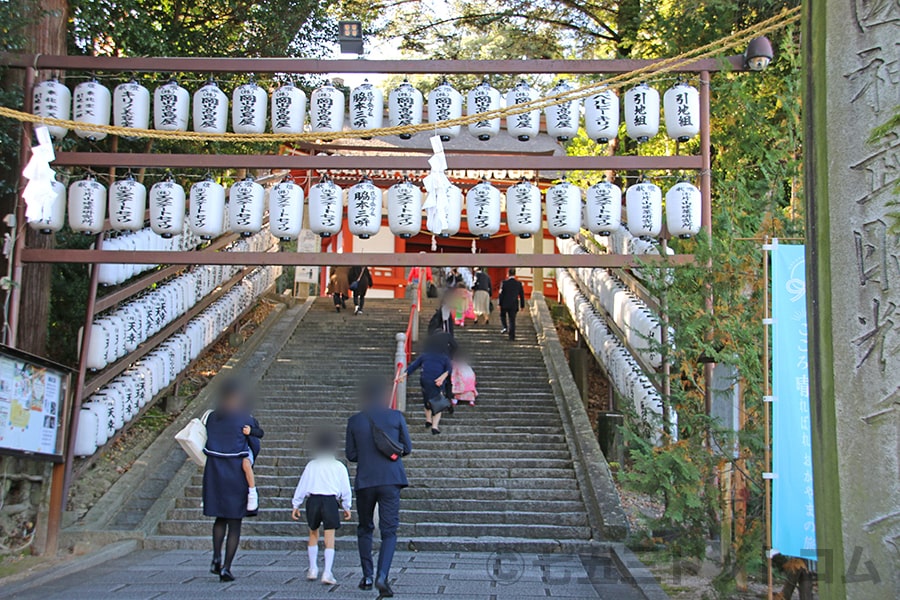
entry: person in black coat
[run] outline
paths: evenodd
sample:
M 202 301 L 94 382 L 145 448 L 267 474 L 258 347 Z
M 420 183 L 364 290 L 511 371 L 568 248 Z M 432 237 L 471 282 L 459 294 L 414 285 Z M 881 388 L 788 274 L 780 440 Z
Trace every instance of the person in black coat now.
M 353 301 L 355 308 L 354 314 L 358 315 L 363 313 L 365 298 L 368 289 L 374 285 L 373 279 L 368 266 L 353 266 L 349 273 L 350 288 L 353 294 Z
M 499 308 L 500 306 L 501 333 L 508 333 L 510 341 L 515 339 L 515 322 L 518 310 L 525 308 L 525 298 L 523 284 L 515 278 L 516 271 L 513 267 L 508 270 L 509 277 L 501 283 L 498 300 Z
M 374 439 L 374 428 L 378 428 L 403 448 L 402 455 L 408 455 L 412 450 L 411 440 L 403 414 L 388 407 L 390 400 L 387 386 L 380 382 L 369 384 L 363 393 L 363 410 L 348 419 L 346 438 L 346 457 L 348 461 L 357 463 L 355 482 L 359 523 L 357 531 L 359 553 L 363 576 L 359 584 L 359 589 L 368 590 L 374 585 L 383 597 L 392 597 L 393 593 L 389 585 L 389 573 L 396 546 L 401 490 L 409 485 L 401 457 L 392 460 L 377 449 Z M 378 505 L 381 543 L 376 570 L 373 564 L 372 549 L 374 526 L 374 511 Z

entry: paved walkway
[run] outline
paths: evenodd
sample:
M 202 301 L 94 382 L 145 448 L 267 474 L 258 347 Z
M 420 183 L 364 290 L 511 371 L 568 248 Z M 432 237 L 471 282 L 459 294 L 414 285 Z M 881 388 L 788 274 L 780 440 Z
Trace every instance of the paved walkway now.
M 360 574 L 355 553 L 339 551 L 336 556 L 335 575 L 339 584 L 329 586 L 305 580 L 307 561 L 305 550 L 288 552 L 256 551 L 239 552 L 233 568 L 237 581 L 224 584 L 208 572 L 210 553 L 176 550 L 172 551 L 140 551 L 104 564 L 16 594 L 16 599 L 65 600 L 94 600 L 110 598 L 117 600 L 183 599 L 200 600 L 254 600 L 375 599 L 378 593 L 357 590 Z M 606 556 L 516 554 L 407 552 L 396 554 L 391 576 L 396 597 L 407 599 L 431 599 L 442 596 L 456 600 L 530 600 L 553 598 L 636 600 L 643 598 L 636 589 L 620 581 L 618 573 Z

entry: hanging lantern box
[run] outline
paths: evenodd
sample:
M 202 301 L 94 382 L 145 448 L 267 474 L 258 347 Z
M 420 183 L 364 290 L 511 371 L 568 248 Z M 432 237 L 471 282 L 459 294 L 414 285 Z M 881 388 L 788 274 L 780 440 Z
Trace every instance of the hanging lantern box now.
M 323 237 L 329 237 L 341 231 L 343 215 L 343 190 L 328 177 L 310 188 L 308 200 L 309 208 L 309 226 L 311 231 Z
M 56 79 L 51 79 L 39 83 L 33 87 L 32 102 L 32 113 L 38 116 L 63 120 L 69 120 L 72 106 L 72 95 L 68 88 Z M 68 129 L 64 127 L 47 125 L 50 135 L 57 140 L 61 140 L 68 133 Z
M 608 236 L 613 232 L 617 231 L 621 224 L 622 204 L 622 190 L 618 186 L 606 181 L 602 181 L 586 189 L 585 220 L 585 227 L 593 233 L 603 236 Z
M 389 227 L 392 233 L 402 238 L 409 238 L 421 232 L 422 220 L 422 193 L 418 186 L 407 179 L 390 187 L 387 191 L 387 203 Z
M 68 218 L 70 228 L 74 231 L 83 233 L 87 235 L 94 235 L 102 232 L 106 215 L 107 193 L 106 188 L 90 175 L 84 179 L 71 184 L 68 191 Z
M 144 129 L 149 128 L 150 110 L 150 93 L 148 89 L 134 80 L 116 86 L 113 95 L 113 125 L 120 127 Z
M 174 80 L 156 88 L 154 92 L 154 129 L 168 131 L 186 131 L 189 117 L 190 94 Z
M 662 195 L 659 187 L 649 182 L 641 182 L 629 187 L 626 192 L 627 227 L 629 232 L 636 237 L 646 239 L 655 238 L 659 235 L 662 225 Z
M 164 180 L 152 186 L 149 195 L 150 221 L 152 231 L 167 239 L 179 234 L 184 230 L 186 203 L 185 192 L 183 188 L 173 180 L 171 176 L 167 176 Z
M 76 85 L 72 99 L 72 115 L 75 121 L 98 125 L 110 125 L 111 97 L 108 89 L 95 80 L 89 80 Z M 96 141 L 102 140 L 108 135 L 104 132 L 96 132 L 81 130 L 75 130 L 75 134 L 81 138 Z
M 659 128 L 659 118 L 660 102 L 659 93 L 645 83 L 641 83 L 625 93 L 625 118 L 627 135 L 640 143 L 645 142 L 657 135 Z
M 143 228 L 147 193 L 145 186 L 139 182 L 129 173 L 128 178 L 115 181 L 110 187 L 108 197 L 109 218 L 111 227 L 115 230 L 122 231 L 135 231 Z
M 384 105 L 383 92 L 365 79 L 364 83 L 353 89 L 350 95 L 350 127 L 355 130 L 365 130 L 381 128 L 383 123 Z M 368 136 L 361 139 L 372 139 Z
M 249 237 L 261 230 L 265 207 L 265 191 L 262 186 L 249 177 L 232 185 L 229 191 L 229 202 L 228 211 L 231 231 L 239 233 L 244 237 Z
M 279 238 L 283 241 L 290 241 L 298 238 L 302 229 L 304 196 L 303 189 L 293 181 L 289 179 L 273 186 L 269 192 L 269 226 L 271 234 Z
M 348 226 L 351 233 L 358 236 L 362 239 L 367 239 L 379 232 L 381 226 L 382 208 L 382 191 L 374 185 L 370 179 L 366 177 L 348 190 L 348 202 L 347 206 Z
M 543 225 L 541 211 L 541 193 L 539 188 L 524 180 L 507 188 L 506 197 L 507 222 L 511 234 L 517 235 L 521 238 L 526 239 L 541 232 Z
M 551 235 L 565 240 L 580 233 L 582 213 L 582 198 L 580 188 L 565 180 L 547 190 L 545 199 L 548 230 Z
M 285 133 L 289 134 L 302 133 L 306 116 L 307 102 L 306 94 L 292 83 L 288 83 L 276 89 L 271 98 L 271 120 L 273 133 Z
M 429 123 L 433 123 L 460 118 L 462 114 L 462 108 L 463 100 L 461 94 L 444 79 L 440 85 L 429 92 L 428 97 L 428 117 Z M 447 127 L 436 127 L 433 134 L 438 136 L 445 142 L 459 135 L 461 126 L 455 125 Z
M 486 239 L 498 232 L 500 227 L 501 207 L 501 198 L 500 191 L 487 180 L 484 180 L 470 189 L 466 197 L 467 224 L 470 234 Z
M 210 178 L 192 185 L 190 192 L 190 226 L 192 231 L 202 239 L 208 240 L 223 234 L 225 226 L 225 188 Z
M 700 112 L 700 106 L 699 93 L 697 89 L 683 82 L 679 82 L 664 93 L 665 120 L 667 135 L 679 142 L 686 142 L 699 134 Z
M 240 134 L 255 134 L 264 133 L 266 128 L 268 97 L 266 91 L 255 82 L 251 82 L 236 87 L 232 96 L 232 127 L 234 132 Z
M 580 121 L 580 114 L 581 100 L 573 100 L 573 101 L 552 105 L 545 108 L 547 134 L 562 142 L 567 141 L 577 135 Z M 574 90 L 565 80 L 561 80 L 557 85 L 548 92 L 548 96 L 553 96 Z
M 389 93 L 388 108 L 389 123 L 391 127 L 396 127 L 422 124 L 423 98 L 421 93 L 405 79 L 404 82 Z M 403 133 L 398 135 L 402 139 L 409 139 L 413 136 L 408 133 Z
M 682 181 L 671 187 L 666 194 L 666 222 L 669 235 L 684 238 L 688 238 L 698 234 L 701 227 L 701 209 L 702 203 L 700 190 L 690 182 Z
M 540 128 L 540 110 L 536 109 L 525 113 L 507 116 L 507 131 L 509 135 L 514 136 L 520 141 L 525 142 L 538 135 Z M 523 104 L 537 100 L 539 96 L 538 92 L 523 80 L 507 93 L 506 98 L 507 108 L 519 104 Z
M 585 127 L 588 137 L 600 144 L 607 144 L 618 136 L 619 122 L 619 99 L 612 90 L 608 89 L 593 96 L 588 97 L 585 101 Z
M 480 84 L 468 92 L 467 100 L 467 114 L 470 116 L 500 109 L 500 92 L 492 87 L 486 79 Z M 500 132 L 500 117 L 470 123 L 468 127 L 470 134 L 482 141 L 487 141 Z
M 193 96 L 193 128 L 195 132 L 220 134 L 227 132 L 228 106 L 228 97 L 214 81 L 210 80 L 197 90 Z
M 312 92 L 310 100 L 310 109 L 309 114 L 311 131 L 315 133 L 338 133 L 343 130 L 345 99 L 343 93 L 329 83 L 318 88 Z

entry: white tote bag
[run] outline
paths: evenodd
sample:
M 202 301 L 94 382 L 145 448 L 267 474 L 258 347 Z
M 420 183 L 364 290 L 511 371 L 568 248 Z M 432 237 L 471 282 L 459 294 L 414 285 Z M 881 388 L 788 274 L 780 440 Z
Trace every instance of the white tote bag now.
M 175 435 L 175 439 L 194 463 L 201 467 L 205 467 L 206 461 L 206 456 L 203 451 L 207 441 L 206 421 L 212 411 L 208 410 L 199 418 L 194 418 L 181 430 Z

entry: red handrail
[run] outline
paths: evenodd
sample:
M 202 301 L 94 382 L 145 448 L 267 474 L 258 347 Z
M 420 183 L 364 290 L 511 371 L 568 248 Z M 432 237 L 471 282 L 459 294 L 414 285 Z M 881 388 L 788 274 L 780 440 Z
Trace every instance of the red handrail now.
M 411 359 L 412 347 L 412 334 L 414 319 L 418 318 L 418 314 L 421 309 L 421 303 L 422 287 L 424 283 L 422 275 L 420 270 L 419 275 L 419 281 L 411 305 L 407 326 L 405 332 L 405 344 L 404 348 L 405 352 L 406 364 L 408 365 Z M 397 390 L 403 364 L 397 363 L 392 392 L 391 396 L 392 400 L 392 408 L 396 410 L 397 404 Z M 421 270 L 423 267 L 412 267 Z

